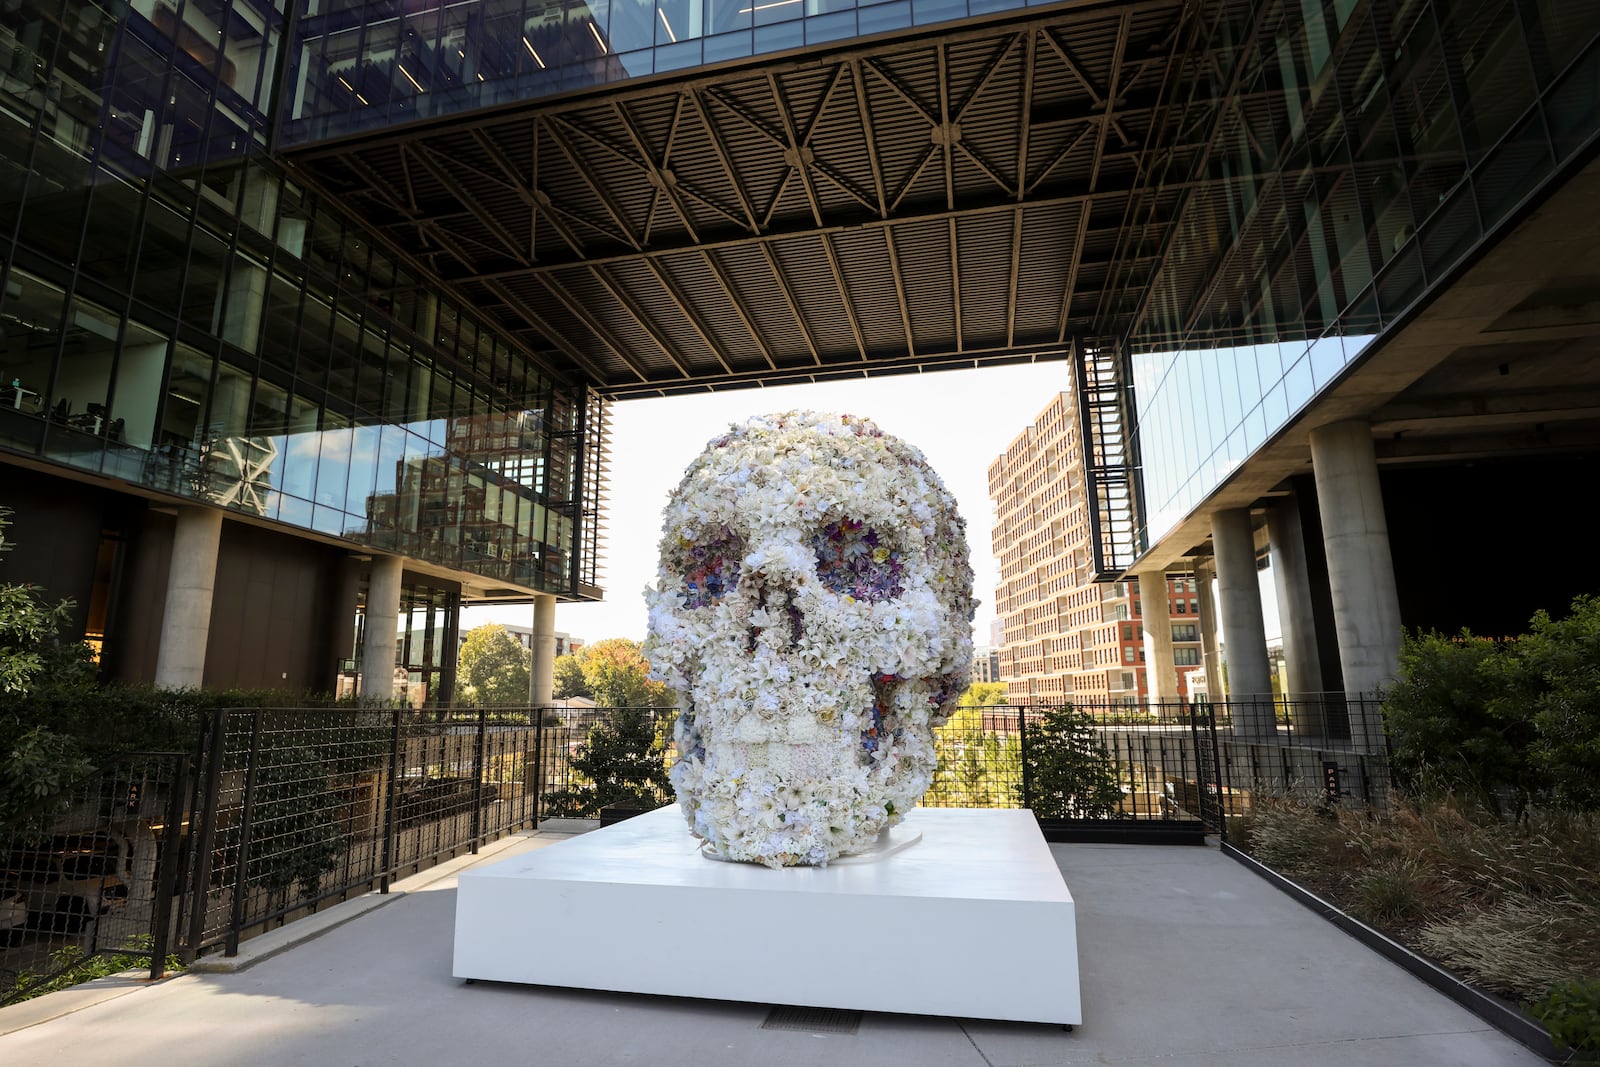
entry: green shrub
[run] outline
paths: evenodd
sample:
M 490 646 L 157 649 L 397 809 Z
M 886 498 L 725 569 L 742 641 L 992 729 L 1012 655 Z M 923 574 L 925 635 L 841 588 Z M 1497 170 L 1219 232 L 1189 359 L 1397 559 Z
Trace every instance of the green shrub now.
M 1535 736 L 1531 711 L 1506 700 L 1514 673 L 1506 647 L 1463 631 L 1452 638 L 1438 633 L 1406 634 L 1400 650 L 1398 680 L 1385 692 L 1382 707 L 1391 745 L 1392 765 L 1396 776 L 1412 787 L 1466 793 L 1498 807 L 1500 788 L 1512 789 L 1520 812 L 1537 786 L 1536 773 L 1528 758 Z
M 1550 988 L 1544 996 L 1530 1005 L 1530 1013 L 1546 1025 L 1555 1044 L 1572 1048 L 1591 1060 L 1600 1054 L 1600 978 L 1557 983 Z
M 1029 791 L 1024 797 L 1020 784 L 1017 788 L 1023 802 L 1040 818 L 1098 819 L 1123 817 L 1120 807 L 1122 798 L 1117 765 L 1107 750 L 1093 716 L 1067 705 L 1046 710 L 1036 722 L 1030 722 L 1022 754 Z
M 1535 801 L 1582 810 L 1600 810 L 1600 599 L 1579 596 L 1563 619 L 1540 610 L 1531 620 L 1529 633 L 1513 641 L 1498 644 L 1464 632 L 1452 638 L 1435 633 L 1407 634 L 1400 651 L 1398 680 L 1385 694 L 1383 704 L 1396 774 L 1413 788 L 1469 794 L 1498 811 L 1521 815 Z
M 1556 802 L 1582 810 L 1600 810 L 1600 599 L 1581 597 L 1572 602 L 1570 615 L 1558 621 L 1542 610 L 1533 617 L 1529 634 L 1517 643 L 1516 654 L 1523 667 L 1524 688 L 1515 696 L 1532 707 L 1536 738 L 1530 755 L 1543 770 Z

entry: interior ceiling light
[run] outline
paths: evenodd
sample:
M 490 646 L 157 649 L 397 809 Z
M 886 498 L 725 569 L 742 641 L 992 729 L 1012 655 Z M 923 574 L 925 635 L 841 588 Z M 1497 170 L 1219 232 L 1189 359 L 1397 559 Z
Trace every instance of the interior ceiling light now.
M 547 67 L 545 63 L 534 48 L 528 38 L 524 36 L 523 42 L 528 51 L 542 69 Z

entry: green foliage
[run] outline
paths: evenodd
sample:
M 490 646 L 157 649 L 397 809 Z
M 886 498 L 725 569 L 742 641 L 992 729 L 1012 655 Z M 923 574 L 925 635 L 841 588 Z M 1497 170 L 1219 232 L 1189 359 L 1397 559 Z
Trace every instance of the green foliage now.
M 1002 682 L 973 682 L 958 700 L 958 706 L 965 708 L 969 707 L 986 708 L 996 706 L 1005 702 L 1007 695 L 1007 686 Z
M 1580 810 L 1600 810 L 1600 599 L 1579 597 L 1567 617 L 1557 620 L 1542 610 L 1533 617 L 1528 635 L 1504 644 L 1479 639 L 1465 631 L 1453 638 L 1429 632 L 1406 635 L 1401 651 L 1399 679 L 1385 695 L 1383 705 L 1397 774 L 1412 786 L 1468 794 L 1499 811 L 1505 807 L 1502 796 L 1509 795 L 1514 813 L 1521 815 L 1534 800 L 1548 800 Z
M 52 692 L 64 686 L 82 686 L 92 679 L 88 648 L 81 643 L 61 642 L 59 632 L 70 619 L 71 601 L 50 606 L 41 601 L 37 587 L 25 584 L 0 583 L 0 697 L 5 697 L 0 712 L 0 827 L 19 824 L 26 816 L 45 811 L 73 780 L 87 772 L 91 762 L 78 741 L 32 714 L 29 704 L 36 691 Z M 0 508 L 0 557 L 11 549 L 4 531 L 9 525 L 9 509 Z
M 472 704 L 526 704 L 529 700 L 531 655 L 502 624 L 491 623 L 469 630 L 459 652 L 456 698 L 458 702 Z
M 663 683 L 649 680 L 650 667 L 638 642 L 623 638 L 610 638 L 580 649 L 577 658 L 585 684 L 597 706 L 614 708 L 669 707 L 673 704 L 671 694 Z
M 667 741 L 671 729 L 661 730 L 652 711 L 646 708 L 620 708 L 591 727 L 587 739 L 571 758 L 571 768 L 585 782 L 547 795 L 548 810 L 555 815 L 591 818 L 599 816 L 601 808 L 614 805 L 650 809 L 663 805 L 672 794 L 666 763 Z
M 1591 1060 L 1600 1053 L 1600 979 L 1582 979 L 1556 983 L 1539 999 L 1529 1006 L 1530 1013 L 1546 1025 L 1555 1044 L 1559 1047 L 1565 1046 L 1587 1055 Z
M 1023 755 L 1032 793 L 1023 799 L 1040 818 L 1098 819 L 1123 817 L 1118 770 L 1105 745 L 1093 717 L 1068 705 L 1049 709 L 1035 722 L 1030 723 Z
M 51 607 L 40 600 L 38 587 L 27 584 L 0 583 L 0 694 L 9 698 L 29 693 L 35 681 L 50 663 L 58 632 L 68 619 L 72 604 L 67 600 Z M 11 509 L 0 508 L 0 557 L 10 551 L 11 546 L 5 534 Z
M 1523 668 L 1524 687 L 1519 696 L 1531 700 L 1536 738 L 1532 752 L 1533 761 L 1543 769 L 1556 801 L 1580 810 L 1600 810 L 1600 599 L 1581 597 L 1572 602 L 1570 615 L 1558 621 L 1542 610 L 1532 618 L 1530 633 L 1517 643 L 1516 651 Z
M 582 666 L 576 653 L 555 657 L 553 671 L 553 697 L 557 699 L 569 699 L 577 697 L 591 697 L 592 695 L 584 678 Z
M 311 741 L 313 734 L 308 728 L 303 738 L 285 737 L 263 752 L 257 769 L 251 829 L 252 848 L 246 873 L 250 881 L 280 896 L 295 885 L 304 896 L 313 896 L 323 875 L 333 868 L 345 841 L 328 808 L 326 787 L 330 769 L 323 753 Z
M 51 956 L 51 968 L 48 977 L 24 970 L 18 975 L 12 988 L 0 1001 L 7 1003 L 18 1002 L 133 969 L 149 970 L 153 938 L 146 933 L 129 938 L 118 951 L 85 957 L 81 946 L 70 945 L 57 950 Z M 178 955 L 168 955 L 164 968 L 170 973 L 183 971 L 186 967 Z
M 932 782 L 921 803 L 927 806 L 977 807 L 1008 807 L 1014 804 L 1020 764 L 1020 736 L 1014 732 L 985 729 L 985 711 L 1005 698 L 1004 686 L 1000 684 L 997 700 L 991 689 L 992 683 L 977 683 L 967 690 L 949 720 L 933 731 L 937 763 Z
M 0 829 L 22 826 L 30 816 L 49 813 L 56 799 L 63 795 L 73 782 L 89 773 L 94 768 L 72 739 L 54 733 L 43 727 L 14 730 L 5 741 L 5 750 L 0 753 Z
M 1394 771 L 1401 780 L 1415 785 L 1432 784 L 1456 791 L 1465 791 L 1489 803 L 1498 803 L 1497 786 L 1513 788 L 1523 808 L 1535 782 L 1528 756 L 1534 736 L 1531 718 L 1502 700 L 1511 663 L 1506 647 L 1463 631 L 1453 638 L 1436 633 L 1406 634 L 1399 656 L 1399 680 L 1384 694 L 1383 711 L 1392 746 Z

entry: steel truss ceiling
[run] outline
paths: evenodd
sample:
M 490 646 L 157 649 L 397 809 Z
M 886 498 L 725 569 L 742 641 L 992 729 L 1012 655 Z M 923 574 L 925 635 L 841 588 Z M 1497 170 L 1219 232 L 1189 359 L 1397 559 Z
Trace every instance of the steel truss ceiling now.
M 1205 101 L 1171 102 L 1186 33 L 1183 3 L 1156 0 L 1107 8 L 1070 7 L 1045 16 L 775 62 L 470 115 L 295 152 L 295 166 L 417 258 L 445 284 L 512 332 L 549 368 L 616 398 L 1066 355 L 1074 340 L 1121 337 L 1143 300 L 1185 184 L 1151 182 L 1144 161 L 1160 132 L 1208 126 Z M 1170 142 L 1163 149 L 1180 157 L 1200 149 Z

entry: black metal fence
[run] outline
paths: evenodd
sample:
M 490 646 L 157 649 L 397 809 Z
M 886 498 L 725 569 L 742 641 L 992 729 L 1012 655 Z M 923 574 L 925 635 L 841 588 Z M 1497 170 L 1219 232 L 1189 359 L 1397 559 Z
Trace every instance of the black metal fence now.
M 69 791 L 47 814 L 33 820 L 29 828 L 0 839 L 0 1004 L 16 998 L 30 977 L 40 981 L 93 957 L 117 954 L 149 962 L 158 970 L 172 944 L 173 906 L 179 900 L 189 755 L 173 753 L 129 754 Z
M 1288 796 L 1381 807 L 1387 805 L 1389 774 L 1378 701 L 1341 694 L 1319 694 L 1291 700 L 1122 704 L 1075 703 L 1069 709 L 1085 728 L 1069 755 L 1095 773 L 1070 777 L 1067 782 L 1081 790 L 1101 786 L 1097 800 L 1061 794 L 1060 783 L 1036 780 L 1049 749 L 1063 744 L 1062 724 L 1052 705 L 1010 705 L 962 709 L 937 734 L 938 770 L 923 803 L 928 806 L 1025 807 L 1036 811 L 1056 837 L 1105 838 L 1107 829 L 1134 840 L 1145 830 L 1197 825 L 1212 833 L 1225 832 L 1226 817 L 1248 814 L 1253 796 Z M 1112 822 L 1112 827 L 1062 827 L 1062 823 Z
M 336 901 L 373 890 L 553 815 L 593 814 L 603 796 L 581 772 L 580 751 L 626 718 L 610 708 L 496 708 L 459 712 L 323 708 L 216 710 L 206 716 L 196 752 L 130 755 L 84 784 L 31 832 L 0 839 L 6 866 L 0 873 L 0 1002 L 13 998 L 19 973 L 48 974 L 90 955 L 120 952 L 149 961 L 156 976 L 170 951 L 187 962 L 208 951 L 236 952 L 240 941 Z M 1052 836 L 1138 839 L 1150 831 L 1225 832 L 1227 817 L 1247 814 L 1255 797 L 1295 795 L 1341 804 L 1386 805 L 1389 779 L 1376 701 L 1330 697 L 1256 704 L 1075 705 L 1068 716 L 1051 706 L 963 708 L 937 734 L 938 769 L 923 803 L 931 807 L 1032 807 Z M 671 764 L 671 710 L 626 713 L 657 771 Z M 645 801 L 670 802 L 666 791 L 651 785 Z

